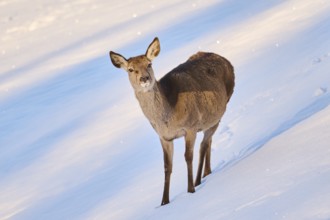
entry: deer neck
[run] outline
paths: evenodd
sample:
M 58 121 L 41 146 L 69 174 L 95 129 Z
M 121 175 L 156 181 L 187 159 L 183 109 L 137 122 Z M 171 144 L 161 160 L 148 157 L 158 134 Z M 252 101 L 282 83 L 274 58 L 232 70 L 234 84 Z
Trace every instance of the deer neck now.
M 152 89 L 146 92 L 140 92 L 142 91 L 135 92 L 136 97 L 144 114 L 149 120 L 152 124 L 155 123 L 165 122 L 168 121 L 170 112 L 171 112 L 171 108 L 167 100 L 163 90 L 159 82 L 157 80 Z

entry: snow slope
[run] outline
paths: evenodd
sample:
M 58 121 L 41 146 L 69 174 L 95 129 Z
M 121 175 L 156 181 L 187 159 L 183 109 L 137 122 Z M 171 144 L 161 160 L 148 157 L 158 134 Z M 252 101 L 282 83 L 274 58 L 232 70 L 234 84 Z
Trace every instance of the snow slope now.
M 208 178 L 204 185 L 200 187 L 196 194 L 191 195 L 183 194 L 173 203 L 152 213 L 149 219 L 329 219 L 330 213 L 330 193 L 328 185 L 330 181 L 330 152 L 328 140 L 330 129 L 330 106 L 279 136 L 274 138 L 264 145 L 262 149 L 234 166 L 224 170 L 218 171 Z
M 48 1 L 2 0 L 0 7 L 0 219 L 230 219 L 330 219 L 330 153 L 329 149 L 330 107 L 330 2 L 325 0 L 280 0 L 260 1 L 216 0 L 201 1 L 173 0 L 164 2 L 143 0 L 137 1 L 102 0 Z M 110 64 L 108 53 L 110 49 L 119 52 L 127 57 L 142 54 L 155 36 L 160 37 L 162 52 L 153 65 L 158 78 L 199 50 L 216 52 L 228 58 L 235 66 L 236 80 L 235 92 L 213 141 L 212 152 L 213 174 L 206 178 L 194 194 L 186 194 L 186 167 L 183 155 L 183 140 L 175 141 L 174 165 L 171 184 L 171 204 L 160 208 L 163 183 L 163 166 L 162 151 L 157 136 L 141 113 L 125 73 Z M 196 145 L 195 156 L 199 152 Z

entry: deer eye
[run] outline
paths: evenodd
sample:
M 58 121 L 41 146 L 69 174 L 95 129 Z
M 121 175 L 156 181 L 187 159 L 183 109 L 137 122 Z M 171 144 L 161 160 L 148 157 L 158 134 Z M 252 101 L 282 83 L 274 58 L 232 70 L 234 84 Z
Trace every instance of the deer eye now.
M 135 70 L 132 68 L 127 69 L 130 71 L 128 72 L 133 72 Z
M 147 67 L 147 68 L 151 68 L 152 67 L 152 63 L 149 63 Z

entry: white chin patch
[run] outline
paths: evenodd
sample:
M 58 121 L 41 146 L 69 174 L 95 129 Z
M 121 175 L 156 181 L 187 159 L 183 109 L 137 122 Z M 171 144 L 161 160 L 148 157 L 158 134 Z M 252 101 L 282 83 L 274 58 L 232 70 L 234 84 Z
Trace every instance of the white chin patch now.
M 150 81 L 145 81 L 147 82 L 143 82 L 139 85 L 141 85 L 141 87 L 145 88 L 149 87 L 150 83 Z

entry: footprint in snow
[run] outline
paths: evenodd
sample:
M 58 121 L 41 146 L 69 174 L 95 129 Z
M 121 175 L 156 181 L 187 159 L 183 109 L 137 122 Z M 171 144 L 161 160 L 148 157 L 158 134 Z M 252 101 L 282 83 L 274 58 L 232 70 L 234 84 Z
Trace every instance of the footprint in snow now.
M 322 62 L 323 60 L 328 58 L 329 56 L 330 58 L 330 52 L 329 52 L 325 54 L 321 57 L 316 57 L 312 60 L 312 64 L 318 64 Z
M 320 96 L 326 93 L 327 93 L 327 88 L 323 87 L 320 87 L 314 92 L 314 96 Z
M 317 64 L 323 61 L 322 60 L 322 59 L 318 57 L 316 59 L 315 57 L 312 61 L 312 64 Z

